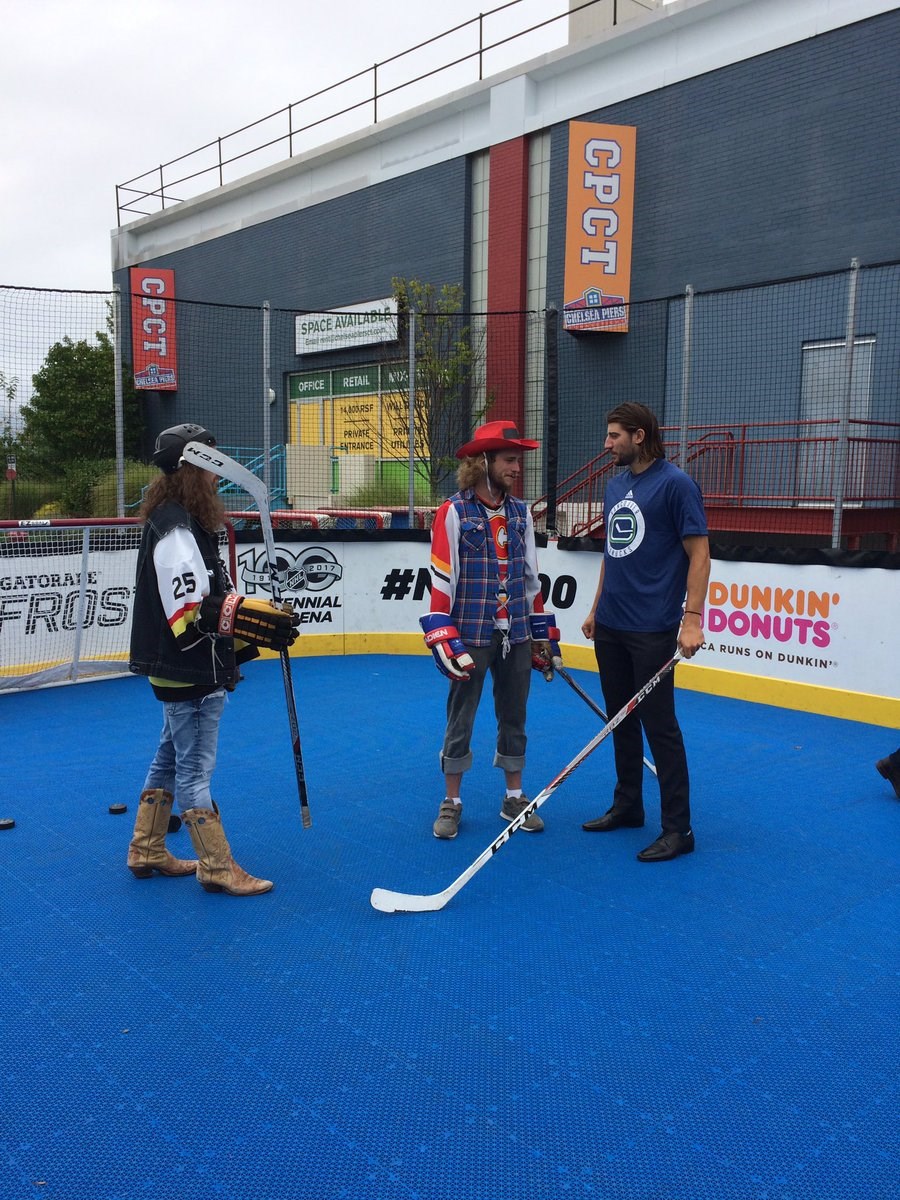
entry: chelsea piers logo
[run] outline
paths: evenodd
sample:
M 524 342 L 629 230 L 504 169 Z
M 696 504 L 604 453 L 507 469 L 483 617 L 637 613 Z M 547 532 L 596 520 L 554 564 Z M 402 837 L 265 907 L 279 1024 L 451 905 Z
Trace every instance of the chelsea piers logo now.
M 338 589 L 330 595 L 325 594 L 342 580 L 343 568 L 330 550 L 320 547 L 306 547 L 296 554 L 279 546 L 276 550 L 276 564 L 283 595 L 290 600 L 300 616 L 301 624 L 331 624 L 334 619 L 334 611 L 342 608 L 341 596 Z M 238 589 L 251 597 L 259 592 L 271 594 L 268 562 L 264 551 L 254 547 L 238 556 Z
M 627 496 L 615 505 L 610 512 L 608 521 L 607 544 L 607 552 L 611 557 L 620 558 L 630 555 L 640 546 L 645 534 L 645 524 L 643 516 L 637 504 Z

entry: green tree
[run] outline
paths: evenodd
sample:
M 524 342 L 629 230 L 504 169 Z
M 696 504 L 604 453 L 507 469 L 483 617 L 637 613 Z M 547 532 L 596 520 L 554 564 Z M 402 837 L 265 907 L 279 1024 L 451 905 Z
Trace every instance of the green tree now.
M 109 332 L 96 332 L 96 342 L 74 341 L 67 336 L 51 347 L 41 367 L 33 377 L 33 392 L 30 402 L 22 407 L 23 426 L 20 441 L 24 458 L 34 471 L 41 474 L 63 472 L 71 461 L 109 460 L 115 458 L 115 378 L 114 349 Z M 125 457 L 135 457 L 139 445 L 141 424 L 137 397 L 133 389 L 126 389 L 123 399 Z
M 444 481 L 456 470 L 455 450 L 474 423 L 479 423 L 491 400 L 481 394 L 485 359 L 485 330 L 479 320 L 461 312 L 464 295 L 461 285 L 446 284 L 439 288 L 415 279 L 394 278 L 391 283 L 401 313 L 408 318 L 411 309 L 415 314 L 415 386 L 412 404 L 415 438 L 415 476 L 424 485 L 432 502 L 441 499 Z M 390 393 L 383 397 L 384 412 L 395 434 L 385 441 L 385 456 L 408 461 L 408 430 L 410 398 L 408 371 L 404 362 L 396 371 Z
M 15 435 L 13 424 L 13 414 L 16 407 L 16 398 L 19 380 L 17 376 L 8 376 L 0 370 L 0 452 L 3 456 L 4 464 L 6 455 L 17 454 L 18 450 L 18 440 Z

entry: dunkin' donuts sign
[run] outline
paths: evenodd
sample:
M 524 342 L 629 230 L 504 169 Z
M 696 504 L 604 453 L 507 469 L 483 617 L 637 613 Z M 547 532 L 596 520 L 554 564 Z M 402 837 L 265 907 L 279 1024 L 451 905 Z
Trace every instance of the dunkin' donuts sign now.
M 177 369 L 174 271 L 170 269 L 135 267 L 130 270 L 132 331 L 132 349 L 134 369 L 134 381 L 136 389 L 167 391 L 177 391 Z

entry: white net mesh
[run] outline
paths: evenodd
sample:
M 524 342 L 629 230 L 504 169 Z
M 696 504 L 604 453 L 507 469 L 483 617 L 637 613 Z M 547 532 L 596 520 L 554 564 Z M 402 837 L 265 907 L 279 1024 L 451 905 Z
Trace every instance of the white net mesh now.
M 17 690 L 127 673 L 133 588 L 141 528 L 136 522 L 119 521 L 71 522 L 0 522 L 0 690 Z M 229 562 L 227 536 L 222 533 L 223 555 Z

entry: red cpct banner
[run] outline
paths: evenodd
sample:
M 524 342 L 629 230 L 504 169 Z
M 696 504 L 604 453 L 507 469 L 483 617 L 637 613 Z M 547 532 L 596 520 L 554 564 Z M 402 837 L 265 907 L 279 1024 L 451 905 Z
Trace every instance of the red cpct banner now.
M 165 391 L 177 391 L 176 319 L 175 310 L 175 285 L 174 270 L 136 267 L 130 270 L 132 301 L 132 344 L 135 388 Z

